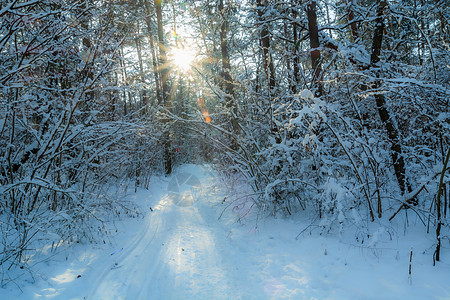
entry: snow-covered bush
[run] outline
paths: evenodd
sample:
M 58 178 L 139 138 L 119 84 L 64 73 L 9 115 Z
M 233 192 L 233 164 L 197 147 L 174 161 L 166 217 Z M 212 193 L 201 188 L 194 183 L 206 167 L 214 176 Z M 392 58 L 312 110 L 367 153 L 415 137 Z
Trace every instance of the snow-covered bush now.
M 123 89 L 118 88 L 114 75 L 118 66 L 119 55 L 118 50 L 123 40 L 113 25 L 108 11 L 99 5 L 91 7 L 82 2 L 41 0 L 37 1 L 9 1 L 0 5 L 1 22 L 0 29 L 0 183 L 0 264 L 8 267 L 27 263 L 34 250 L 49 243 L 56 247 L 66 243 L 87 241 L 96 232 L 101 231 L 103 216 L 117 213 L 127 209 L 124 205 L 118 205 L 110 194 L 111 188 L 108 184 L 122 182 L 126 187 L 131 178 L 137 186 L 146 186 L 152 169 L 159 167 L 158 127 L 152 119 L 150 109 L 145 115 L 122 112 L 121 107 L 128 105 L 121 96 Z M 90 22 L 97 18 L 103 22 Z

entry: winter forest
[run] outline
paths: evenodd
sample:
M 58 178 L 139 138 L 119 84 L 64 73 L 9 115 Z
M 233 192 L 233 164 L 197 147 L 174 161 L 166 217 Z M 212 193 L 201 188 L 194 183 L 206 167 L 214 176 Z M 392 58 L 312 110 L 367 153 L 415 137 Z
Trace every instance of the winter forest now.
M 159 178 L 166 184 L 179 168 L 187 165 L 206 166 L 218 174 L 227 193 L 214 208 L 223 213 L 242 210 L 234 219 L 234 224 L 244 223 L 246 212 L 254 215 L 249 226 L 274 220 L 288 222 L 305 221 L 293 231 L 293 239 L 302 240 L 303 236 L 338 237 L 358 246 L 375 248 L 374 231 L 392 241 L 410 230 L 426 242 L 425 247 L 402 258 L 410 267 L 415 255 L 423 255 L 432 272 L 449 275 L 450 245 L 450 2 L 445 0 L 13 0 L 0 0 L 0 295 L 9 288 L 22 289 L 25 282 L 36 282 L 38 263 L 79 244 L 89 245 L 113 234 L 109 223 L 129 218 L 138 219 L 154 213 L 154 205 L 142 212 L 134 203 L 119 195 L 152 191 L 152 179 Z M 283 296 L 272 290 L 269 298 L 307 299 L 311 297 Z M 153 299 L 148 295 L 139 295 L 128 299 Z M 440 297 L 450 297 L 447 285 Z M 407 265 L 402 274 L 408 276 Z

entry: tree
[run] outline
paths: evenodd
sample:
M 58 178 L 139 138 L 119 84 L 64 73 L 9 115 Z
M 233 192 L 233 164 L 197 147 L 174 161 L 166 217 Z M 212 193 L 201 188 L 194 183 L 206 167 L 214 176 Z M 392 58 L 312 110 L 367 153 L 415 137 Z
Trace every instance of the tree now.
M 313 74 L 312 78 L 316 91 L 316 96 L 321 96 L 323 92 L 322 81 L 323 75 L 322 77 L 321 57 L 319 47 L 320 47 L 319 36 L 319 31 L 317 22 L 316 5 L 316 1 L 310 1 L 307 6 L 307 10 L 308 23 L 310 46 L 311 48 L 310 52 L 312 64 L 312 70 Z
M 238 108 L 235 97 L 234 86 L 233 80 L 231 74 L 231 69 L 229 53 L 228 48 L 228 20 L 227 11 L 229 11 L 229 8 L 225 8 L 224 4 L 224 0 L 218 0 L 218 10 L 221 17 L 220 20 L 220 46 L 222 65 L 222 71 L 221 73 L 224 84 L 225 101 L 228 109 L 229 107 L 232 128 L 235 138 L 232 146 L 234 150 L 237 150 L 236 138 L 239 134 L 238 115 Z
M 0 106 L 0 200 L 1 231 L 0 264 L 15 265 L 25 263 L 23 259 L 25 253 L 43 247 L 39 243 L 56 243 L 73 240 L 74 236 L 84 236 L 88 239 L 87 220 L 92 218 L 99 221 L 97 225 L 101 227 L 101 213 L 110 210 L 121 210 L 109 200 L 92 197 L 112 179 L 133 177 L 139 167 L 132 159 L 137 157 L 150 170 L 156 163 L 157 147 L 151 137 L 157 137 L 157 125 L 137 119 L 134 112 L 126 117 L 115 108 L 126 104 L 127 100 L 120 92 L 128 89 L 119 85 L 122 64 L 125 73 L 124 58 L 121 54 L 128 32 L 117 19 L 127 17 L 127 13 L 114 15 L 112 5 L 120 5 L 98 1 L 62 1 L 58 2 L 42 0 L 38 1 L 9 1 L 1 12 L 2 22 L 0 26 L 0 97 L 2 102 Z M 137 180 L 145 181 L 149 172 L 142 170 Z M 145 130 L 150 136 L 136 139 Z M 147 148 L 154 148 L 155 152 L 149 154 Z M 59 218 L 66 213 L 68 217 Z
M 266 0 L 256 0 L 260 27 L 260 45 L 262 52 L 262 56 L 263 68 L 266 78 L 268 82 L 269 90 L 273 90 L 275 86 L 275 70 L 271 56 L 270 51 L 270 36 L 267 22 L 265 16 L 269 7 Z
M 162 14 L 162 9 L 161 0 L 155 0 L 154 4 L 155 4 L 157 23 L 158 31 L 159 51 L 159 55 L 158 59 L 159 63 L 159 77 L 161 80 L 161 91 L 162 95 L 161 98 L 165 107 L 170 114 L 171 110 L 171 104 L 170 93 L 168 85 L 168 79 L 169 71 L 167 63 L 166 45 L 164 36 L 164 32 Z M 168 176 L 172 171 L 171 143 L 170 138 L 170 131 L 168 127 L 165 130 L 163 141 L 164 149 L 164 158 L 165 172 Z M 166 126 L 170 123 L 167 121 Z
M 389 139 L 392 144 L 391 149 L 391 154 L 396 178 L 402 193 L 408 192 L 412 192 L 412 189 L 406 177 L 405 165 L 400 139 L 399 133 L 394 124 L 394 120 L 387 110 L 387 106 L 384 94 L 380 93 L 375 93 L 375 99 L 380 117 L 386 129 Z M 387 1 L 377 1 L 378 8 L 377 13 L 377 17 L 375 20 L 375 29 L 373 37 L 372 51 L 370 61 L 371 68 L 375 69 L 376 77 L 380 77 L 379 65 L 380 61 L 380 55 L 382 47 L 383 33 L 385 27 L 383 18 L 385 9 L 387 5 Z M 382 83 L 378 80 L 375 83 L 374 89 L 379 89 Z M 408 204 L 413 204 L 416 200 L 410 198 Z

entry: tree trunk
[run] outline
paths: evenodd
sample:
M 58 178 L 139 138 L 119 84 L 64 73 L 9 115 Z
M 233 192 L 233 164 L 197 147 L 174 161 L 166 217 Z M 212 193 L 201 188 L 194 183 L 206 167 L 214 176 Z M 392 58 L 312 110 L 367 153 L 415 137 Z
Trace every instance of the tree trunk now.
M 156 12 L 157 20 L 158 33 L 159 47 L 159 67 L 161 83 L 161 91 L 163 104 L 168 111 L 171 112 L 171 106 L 170 99 L 169 90 L 167 82 L 168 78 L 168 72 L 169 70 L 166 64 L 167 60 L 166 51 L 166 47 L 164 37 L 164 32 L 162 16 L 162 11 L 161 0 L 154 0 Z M 164 162 L 165 172 L 168 176 L 172 171 L 171 143 L 170 138 L 170 131 L 168 127 L 170 121 L 166 120 L 166 126 L 167 126 L 163 135 L 164 151 Z
M 300 82 L 300 62 L 298 50 L 299 50 L 299 42 L 300 44 L 299 37 L 298 26 L 294 21 L 293 26 L 293 34 L 294 48 L 293 67 L 295 82 L 294 89 L 294 93 L 298 92 L 297 91 L 297 88 Z M 296 19 L 298 15 L 297 9 L 298 8 L 294 7 L 293 12 L 293 18 Z
M 346 0 L 347 7 L 348 11 L 348 20 L 350 24 L 351 32 L 353 40 L 353 42 L 358 38 L 358 34 L 357 29 L 356 22 L 354 22 L 354 13 L 351 7 L 352 7 L 353 4 L 353 0 Z
M 137 36 L 135 36 L 135 43 L 138 56 L 139 69 L 141 82 L 144 86 L 145 84 L 145 79 L 143 63 L 142 56 L 142 50 L 140 38 L 140 35 L 139 20 L 136 25 L 137 29 Z M 146 109 L 145 109 L 148 104 L 148 98 L 146 88 L 144 87 L 141 94 L 142 100 L 141 98 L 142 103 L 142 107 L 144 107 L 143 113 L 144 111 L 144 114 Z
M 226 95 L 226 104 L 229 109 L 231 109 L 231 121 L 233 132 L 236 137 L 239 132 L 239 128 L 237 118 L 238 111 L 237 110 L 237 105 L 235 101 L 233 83 L 231 72 L 230 60 L 229 56 L 227 38 L 227 33 L 228 29 L 227 22 L 227 17 L 224 6 L 224 0 L 219 0 L 218 5 L 219 12 L 221 16 L 220 44 L 222 60 L 222 77 L 224 84 L 224 88 Z M 232 146 L 235 151 L 238 148 L 235 142 Z
M 129 84 L 126 67 L 125 68 L 124 57 L 124 52 L 123 47 L 122 45 L 120 50 L 119 48 L 120 57 L 119 61 L 122 72 L 123 79 L 127 85 Z M 123 95 L 124 101 L 124 115 L 126 115 L 128 110 L 127 107 L 126 95 L 128 95 L 129 103 L 130 107 L 132 104 L 132 96 L 130 91 L 128 90 L 127 94 L 124 89 L 123 93 L 125 94 Z
M 311 50 L 310 54 L 312 63 L 313 77 L 312 81 L 315 88 L 315 96 L 317 97 L 321 96 L 323 92 L 322 81 L 321 56 L 319 48 L 320 47 L 318 29 L 316 10 L 316 1 L 312 1 L 308 4 L 307 9 L 308 24 L 310 39 L 310 46 Z
M 266 0 L 257 0 L 258 17 L 261 24 L 260 35 L 260 44 L 262 49 L 263 55 L 263 65 L 264 69 L 269 85 L 271 91 L 275 86 L 275 72 L 269 49 L 270 49 L 270 40 L 269 31 L 266 23 L 265 22 L 264 13 L 264 9 L 267 5 Z
M 291 64 L 291 57 L 294 58 L 294 55 L 290 55 L 290 50 L 289 43 L 285 41 L 285 52 L 286 58 L 285 56 L 286 66 L 288 76 L 294 75 Z M 293 94 L 297 93 L 296 92 L 296 85 L 295 81 L 290 78 L 289 81 L 290 89 Z M 289 32 L 288 24 L 284 22 L 283 27 L 284 31 L 284 35 L 287 37 L 290 35 Z
M 444 187 L 444 177 L 450 157 L 450 148 L 449 148 L 444 162 L 443 169 L 441 173 L 439 185 L 438 192 L 436 200 L 437 223 L 436 232 L 437 243 L 435 252 L 434 256 L 436 261 L 440 261 L 440 257 L 441 237 L 441 228 L 444 223 L 442 219 L 441 207 L 442 205 L 441 197 L 443 193 Z
M 378 92 L 375 97 L 378 112 L 386 130 L 391 144 L 391 156 L 397 181 L 403 195 L 407 191 L 411 192 L 412 189 L 407 180 L 406 176 L 404 158 L 403 160 L 402 150 L 400 142 L 400 135 L 397 128 L 394 126 L 393 119 L 386 107 L 386 102 L 384 94 Z M 383 17 L 385 8 L 388 3 L 384 0 L 378 0 L 378 9 L 374 34 L 373 39 L 371 58 L 371 68 L 375 70 L 376 76 L 378 79 L 380 76 L 379 64 L 383 38 L 384 26 L 385 28 Z M 381 87 L 381 81 L 377 80 L 374 85 L 373 89 L 377 89 Z
M 151 51 L 153 70 L 153 72 L 155 80 L 156 96 L 158 104 L 162 104 L 163 103 L 161 91 L 161 85 L 158 70 L 158 64 L 155 52 L 155 48 L 152 30 L 151 31 L 152 26 L 150 16 L 151 13 L 149 1 L 147 0 L 144 1 L 145 11 L 145 23 L 146 21 L 148 35 Z
M 259 30 L 260 34 L 260 44 L 262 51 L 263 71 L 265 75 L 265 79 L 268 85 L 267 94 L 267 101 L 268 99 L 267 108 L 268 106 L 267 112 L 269 115 L 269 121 L 270 123 L 269 128 L 271 133 L 277 133 L 278 130 L 273 119 L 272 94 L 274 90 L 275 86 L 275 71 L 272 59 L 270 52 L 270 38 L 268 26 L 264 15 L 264 11 L 267 6 L 267 0 L 256 0 L 258 19 L 260 26 Z

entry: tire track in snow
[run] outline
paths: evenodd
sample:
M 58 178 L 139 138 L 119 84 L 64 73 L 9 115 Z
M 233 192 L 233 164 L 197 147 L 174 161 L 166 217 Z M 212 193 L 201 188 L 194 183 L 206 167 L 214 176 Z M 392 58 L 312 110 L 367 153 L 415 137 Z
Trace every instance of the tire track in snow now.
M 134 238 L 130 246 L 120 254 L 117 265 L 104 271 L 88 299 L 232 299 L 237 299 L 229 281 L 228 270 L 222 262 L 222 256 L 216 244 L 216 237 L 214 232 L 208 225 L 207 220 L 203 219 L 201 209 L 202 201 L 210 201 L 213 196 L 206 189 L 212 185 L 214 179 L 209 177 L 202 180 L 206 185 L 200 192 L 197 201 L 200 206 L 181 207 L 174 204 L 173 195 L 163 195 L 154 210 L 146 218 L 145 229 Z
M 120 252 L 114 264 L 107 267 L 101 274 L 98 280 L 94 286 L 95 288 L 87 299 L 123 299 L 128 298 L 125 294 L 127 288 L 132 282 L 132 277 L 128 276 L 136 273 L 139 262 L 140 255 L 142 255 L 145 249 L 150 246 L 157 232 L 161 222 L 160 218 L 153 218 L 151 215 L 146 217 L 145 221 L 146 227 L 135 236 L 130 244 L 124 247 L 125 250 Z

